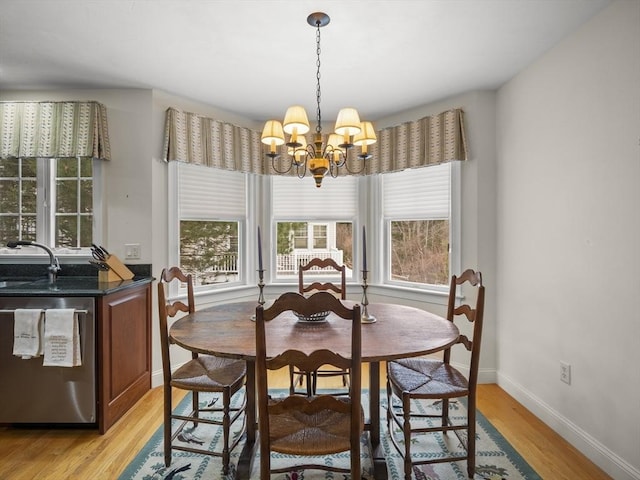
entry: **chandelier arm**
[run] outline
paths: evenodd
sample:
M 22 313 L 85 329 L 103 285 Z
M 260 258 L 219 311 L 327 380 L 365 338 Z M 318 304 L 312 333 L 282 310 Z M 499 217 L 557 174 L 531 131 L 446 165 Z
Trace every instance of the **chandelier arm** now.
M 339 168 L 346 165 L 348 157 L 348 151 L 346 152 L 339 151 L 339 161 L 335 162 L 337 167 Z
M 296 170 L 296 175 L 301 179 L 305 177 L 306 176 L 307 168 L 307 160 L 305 157 L 305 161 L 300 164 L 295 164 Z
M 332 178 L 337 178 L 339 174 L 339 165 L 330 160 L 329 167 L 329 173 Z
M 294 164 L 293 159 L 288 158 L 289 162 L 289 167 L 284 170 L 278 170 L 276 167 L 276 158 L 272 158 L 271 165 L 273 170 L 277 173 L 283 175 L 281 174 L 286 174 L 290 172 Z
M 359 174 L 363 172 L 366 166 L 365 160 L 360 159 L 362 164 L 360 169 L 356 170 L 352 170 L 349 166 L 349 165 L 345 158 L 345 161 L 343 165 L 346 170 L 349 174 Z

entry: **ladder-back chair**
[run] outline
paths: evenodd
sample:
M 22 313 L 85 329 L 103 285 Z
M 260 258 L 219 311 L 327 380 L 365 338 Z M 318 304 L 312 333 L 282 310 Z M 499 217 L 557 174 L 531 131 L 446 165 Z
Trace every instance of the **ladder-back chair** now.
M 314 258 L 304 265 L 301 260 L 298 270 L 298 291 L 302 295 L 317 291 L 326 291 L 331 293 L 342 300 L 346 300 L 346 269 L 345 265 L 339 265 L 331 258 Z M 291 366 L 289 371 L 290 379 L 290 390 L 292 394 L 297 393 L 296 386 L 303 384 L 303 378 L 306 382 L 306 394 L 309 396 L 315 394 L 317 389 L 318 378 L 329 377 L 341 377 L 343 387 L 348 387 L 349 372 L 346 370 L 339 370 L 326 368 L 322 368 L 312 372 L 297 371 Z M 319 281 L 317 275 L 312 282 L 305 284 L 305 278 L 317 271 L 327 272 L 339 275 L 340 279 L 340 283 L 326 282 Z
M 244 430 L 246 398 L 243 394 L 240 407 L 231 408 L 231 398 L 244 387 L 246 372 L 245 361 L 192 353 L 192 359 L 178 368 L 172 373 L 170 354 L 170 340 L 168 326 L 168 317 L 173 317 L 180 312 L 193 313 L 195 309 L 192 277 L 183 273 L 177 266 L 163 270 L 158 283 L 158 297 L 160 332 L 164 387 L 164 458 L 166 467 L 171 464 L 172 457 L 171 450 L 177 450 L 222 457 L 222 470 L 225 475 L 229 472 L 230 453 L 239 442 Z M 195 429 L 199 423 L 218 425 L 223 429 L 222 450 L 215 452 L 209 450 L 177 444 L 175 440 L 185 436 L 185 426 L 191 421 Z M 192 412 L 186 415 L 180 415 L 173 412 L 172 401 L 172 387 L 190 391 L 192 395 Z M 187 304 L 179 300 L 172 303 L 167 301 L 166 287 L 173 281 L 179 281 L 187 286 Z M 219 408 L 212 405 L 200 406 L 200 392 L 217 393 L 222 397 L 222 404 Z M 238 420 L 242 421 L 241 430 L 233 441 L 230 438 L 230 428 Z M 182 421 L 172 434 L 173 419 Z
M 388 429 L 393 444 L 403 458 L 405 480 L 411 479 L 413 465 L 466 460 L 468 477 L 473 479 L 475 470 L 476 400 L 476 393 L 484 308 L 484 290 L 481 273 L 468 269 L 459 276 L 453 276 L 450 285 L 447 319 L 453 321 L 459 318 L 465 318 L 472 324 L 470 338 L 462 333 L 455 344 L 444 351 L 443 360 L 419 357 L 392 361 L 387 364 L 387 417 Z M 446 444 L 446 433 L 452 430 L 466 451 L 461 454 L 449 453 L 442 457 L 427 459 L 410 457 L 412 441 L 417 440 L 414 434 L 435 433 L 440 432 L 443 436 L 443 444 Z M 469 374 L 465 375 L 451 365 L 451 349 L 457 345 L 462 345 L 466 350 L 469 361 Z M 451 399 L 467 398 L 467 415 L 465 421 L 453 423 L 449 414 Z M 415 404 L 412 411 L 412 402 L 425 400 L 441 402 L 441 411 L 432 413 L 418 413 Z M 465 299 L 476 299 L 455 307 L 458 288 L 466 283 Z M 402 432 L 402 445 L 394 431 L 394 423 Z M 429 406 L 424 406 L 425 412 Z M 465 330 L 459 325 L 461 331 Z
M 256 310 L 256 368 L 260 455 L 260 480 L 267 480 L 272 473 L 290 472 L 294 470 L 316 469 L 349 473 L 353 479 L 361 479 L 360 440 L 364 422 L 361 404 L 361 325 L 359 304 L 350 309 L 328 292 L 318 292 L 308 298 L 292 291 L 281 295 L 268 309 L 258 306 Z M 283 313 L 289 310 L 308 317 L 328 310 L 339 317 L 337 321 L 349 321 L 351 334 L 351 348 L 350 357 L 346 357 L 323 347 L 307 353 L 295 349 L 295 345 L 283 352 L 273 352 L 269 348 L 267 323 L 289 321 Z M 291 394 L 282 398 L 272 398 L 269 393 L 267 370 L 276 370 L 291 364 L 305 371 L 312 371 L 326 364 L 350 370 L 350 388 L 348 396 L 319 395 L 310 397 Z M 341 468 L 310 460 L 308 456 L 328 455 L 346 451 L 350 451 L 350 468 Z M 271 461 L 271 452 L 295 455 L 295 464 L 280 468 L 273 468 Z

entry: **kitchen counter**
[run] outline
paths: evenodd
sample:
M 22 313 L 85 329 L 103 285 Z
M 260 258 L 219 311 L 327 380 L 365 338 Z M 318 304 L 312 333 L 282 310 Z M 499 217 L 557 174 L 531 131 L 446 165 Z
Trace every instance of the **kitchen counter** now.
M 137 286 L 153 282 L 153 276 L 136 276 L 131 280 L 125 280 L 117 282 L 99 282 L 98 276 L 59 276 L 54 283 L 50 284 L 47 278 L 21 277 L 17 276 L 5 277 L 0 276 L 0 297 L 45 296 L 68 296 L 81 297 L 86 296 L 95 297 L 107 295 Z
M 100 297 L 134 287 L 151 283 L 154 279 L 151 275 L 151 264 L 126 265 L 135 275 L 133 279 L 114 282 L 102 282 L 98 280 L 97 270 L 87 263 L 78 264 L 61 264 L 61 270 L 54 284 L 49 284 L 46 271 L 46 265 L 40 264 L 0 264 L 0 297 L 51 296 Z

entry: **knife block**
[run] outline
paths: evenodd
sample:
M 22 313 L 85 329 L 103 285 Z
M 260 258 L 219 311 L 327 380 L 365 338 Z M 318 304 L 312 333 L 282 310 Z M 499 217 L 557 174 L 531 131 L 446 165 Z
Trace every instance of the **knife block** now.
M 112 282 L 132 279 L 134 275 L 120 260 L 119 258 L 114 255 L 109 255 L 104 262 L 110 269 L 106 271 L 99 271 L 98 276 L 99 282 Z

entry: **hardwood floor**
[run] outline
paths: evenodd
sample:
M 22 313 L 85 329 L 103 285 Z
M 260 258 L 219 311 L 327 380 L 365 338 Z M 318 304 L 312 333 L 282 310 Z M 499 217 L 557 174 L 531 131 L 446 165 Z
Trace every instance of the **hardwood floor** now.
M 157 387 L 148 392 L 133 408 L 104 435 L 99 435 L 96 430 L 72 429 L 43 430 L 0 427 L 0 478 L 15 480 L 49 480 L 70 479 L 115 480 L 162 423 L 162 387 Z M 537 472 L 543 478 L 549 480 L 605 480 L 611 478 L 496 385 L 480 385 L 478 393 L 478 408 Z M 288 387 L 288 373 L 277 372 L 276 382 Z M 183 396 L 182 392 L 175 391 L 174 402 L 179 401 Z M 363 380 L 369 375 L 363 371 Z

